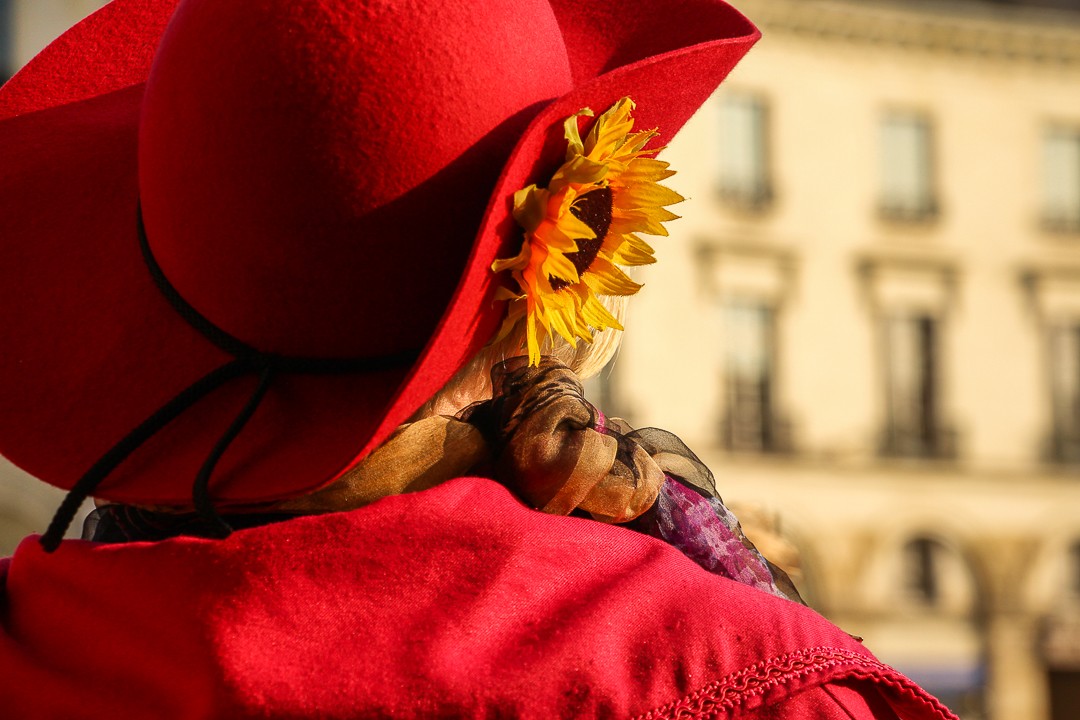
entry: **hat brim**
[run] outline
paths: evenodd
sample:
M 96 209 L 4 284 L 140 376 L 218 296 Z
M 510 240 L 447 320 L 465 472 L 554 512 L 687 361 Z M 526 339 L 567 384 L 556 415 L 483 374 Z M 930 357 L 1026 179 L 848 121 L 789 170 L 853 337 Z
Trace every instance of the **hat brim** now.
M 138 121 L 143 88 L 158 41 L 176 2 L 116 0 L 59 38 L 0 90 L 0 156 L 5 158 L 0 185 L 0 389 L 0 453 L 31 474 L 66 490 L 124 435 L 192 383 L 231 359 L 181 319 L 152 281 L 140 254 L 136 231 Z M 551 175 L 565 150 L 560 123 L 585 106 L 600 112 L 625 96 L 635 99 L 637 127 L 658 127 L 667 139 L 680 128 L 758 38 L 755 27 L 725 3 L 709 0 L 673 4 L 654 0 L 654 18 L 614 21 L 627 10 L 621 2 L 552 3 L 566 38 L 577 87 L 539 111 L 506 162 L 479 228 L 467 267 L 448 310 L 414 366 L 376 373 L 329 376 L 282 375 L 215 470 L 211 493 L 221 503 L 250 503 L 291 497 L 325 485 L 356 464 L 446 382 L 488 340 L 502 317 L 492 298 L 497 280 L 489 270 L 493 259 L 510 253 L 517 234 L 510 211 L 512 192 Z M 190 502 L 192 481 L 207 454 L 254 389 L 256 378 L 240 378 L 204 397 L 142 446 L 99 486 L 96 495 L 125 503 L 180 505 Z M 682 34 L 644 32 L 662 16 L 669 23 L 683 11 Z M 583 51 L 590 33 L 606 49 Z

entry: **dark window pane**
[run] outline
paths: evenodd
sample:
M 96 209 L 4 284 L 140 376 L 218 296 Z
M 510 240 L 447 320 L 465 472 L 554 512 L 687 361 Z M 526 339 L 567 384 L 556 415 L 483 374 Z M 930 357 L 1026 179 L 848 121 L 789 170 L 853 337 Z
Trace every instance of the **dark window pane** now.
M 726 447 L 736 450 L 774 452 L 788 449 L 788 433 L 785 425 L 779 422 L 775 408 L 776 380 L 775 364 L 776 352 L 775 312 L 771 306 L 761 301 L 730 301 L 724 308 L 725 377 L 724 382 L 726 402 L 722 426 L 722 436 Z
M 939 577 L 939 543 L 927 538 L 918 538 L 906 544 L 904 548 L 904 587 L 911 598 L 927 605 L 935 605 L 940 598 Z
M 955 456 L 955 435 L 943 425 L 940 410 L 940 323 L 934 316 L 913 314 L 888 315 L 883 322 L 884 370 L 887 414 L 880 451 L 886 456 L 945 458 Z
M 1052 417 L 1052 427 L 1049 442 L 1049 459 L 1056 462 L 1069 463 L 1080 462 L 1080 324 L 1065 322 L 1051 325 L 1047 331 L 1049 363 L 1049 387 Z

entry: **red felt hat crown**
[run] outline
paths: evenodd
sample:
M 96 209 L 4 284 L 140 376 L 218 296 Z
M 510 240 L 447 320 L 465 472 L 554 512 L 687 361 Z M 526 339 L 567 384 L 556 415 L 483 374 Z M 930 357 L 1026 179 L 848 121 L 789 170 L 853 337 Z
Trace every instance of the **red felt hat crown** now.
M 56 40 L 0 91 L 0 348 L 0 451 L 22 469 L 68 490 L 127 434 L 179 397 L 189 398 L 100 482 L 94 494 L 118 501 L 152 504 L 190 503 L 192 480 L 258 384 L 266 393 L 218 460 L 210 490 L 216 502 L 253 502 L 293 496 L 329 483 L 377 446 L 490 339 L 505 310 L 493 297 L 492 260 L 514 252 L 523 239 L 510 214 L 513 191 L 550 177 L 565 150 L 561 121 L 586 106 L 601 112 L 625 95 L 635 99 L 638 127 L 656 127 L 669 139 L 759 37 L 751 23 L 720 0 L 551 0 L 407 2 L 390 0 L 116 0 Z M 223 373 L 245 351 L 286 360 L 268 384 L 257 362 Z

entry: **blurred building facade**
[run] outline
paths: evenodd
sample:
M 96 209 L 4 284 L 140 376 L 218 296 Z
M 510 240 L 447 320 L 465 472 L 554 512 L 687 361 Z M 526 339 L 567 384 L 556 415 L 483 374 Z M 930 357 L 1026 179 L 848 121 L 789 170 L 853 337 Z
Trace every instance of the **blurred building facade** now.
M 622 354 L 599 386 L 610 412 L 676 431 L 713 467 L 725 498 L 747 509 L 748 526 L 775 522 L 801 553 L 801 585 L 813 605 L 943 698 L 966 718 L 1053 720 L 1080 718 L 1080 16 L 1071 0 L 1032 2 L 821 0 L 735 0 L 766 36 L 665 154 L 679 173 L 670 183 L 692 200 L 671 238 L 655 241 L 661 263 L 642 272 L 647 287 L 632 304 Z M 0 0 L 0 75 L 9 74 L 63 29 L 103 3 L 97 0 Z M 44 529 L 60 494 L 8 467 L 0 469 L 0 552 L 8 554 L 22 535 Z
M 965 718 L 1056 720 L 1080 717 L 1080 13 L 996 2 L 876 2 L 865 0 L 742 0 L 737 5 L 763 28 L 764 38 L 665 154 L 679 174 L 669 182 L 691 200 L 671 239 L 656 239 L 660 262 L 640 275 L 647 285 L 631 306 L 622 353 L 602 384 L 610 406 L 636 424 L 655 424 L 681 434 L 715 472 L 726 499 L 774 516 L 801 552 L 803 583 L 812 604 L 941 697 Z

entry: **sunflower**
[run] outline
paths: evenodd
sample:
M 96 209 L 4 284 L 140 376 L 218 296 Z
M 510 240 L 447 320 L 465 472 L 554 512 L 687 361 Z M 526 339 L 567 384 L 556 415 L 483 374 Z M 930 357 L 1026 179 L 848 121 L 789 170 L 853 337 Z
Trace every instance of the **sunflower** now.
M 597 297 L 634 295 L 642 286 L 630 279 L 618 266 L 636 266 L 654 263 L 653 249 L 637 234 L 668 235 L 662 223 L 678 218 L 664 207 L 681 201 L 685 198 L 658 183 L 674 174 L 666 163 L 651 157 L 663 148 L 645 149 L 648 142 L 658 135 L 657 129 L 632 133 L 634 102 L 625 97 L 597 118 L 585 140 L 581 138 L 578 118 L 594 116 L 589 108 L 582 109 L 563 123 L 568 147 L 565 161 L 544 189 L 534 184 L 515 192 L 513 215 L 525 232 L 521 251 L 515 256 L 494 261 L 492 271 L 509 271 L 519 290 L 500 288 L 497 299 L 510 301 L 507 317 L 497 337 L 506 337 L 520 322 L 525 322 L 530 365 L 539 365 L 542 346 L 548 345 L 557 333 L 574 347 L 579 339 L 591 343 L 594 333 L 608 328 L 623 329 Z

